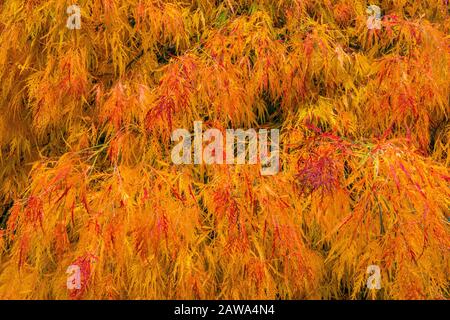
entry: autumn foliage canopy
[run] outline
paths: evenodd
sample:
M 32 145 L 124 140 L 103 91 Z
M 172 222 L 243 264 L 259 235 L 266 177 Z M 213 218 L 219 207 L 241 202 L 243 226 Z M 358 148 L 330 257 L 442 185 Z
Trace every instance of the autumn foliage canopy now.
M 450 14 L 448 0 L 391 0 L 387 1 L 333 0 L 183 0 L 0 0 L 0 299 L 448 299 L 450 295 L 450 172 L 450 107 Z M 172 130 L 180 127 L 192 131 L 194 121 L 203 121 L 205 128 L 280 129 L 280 173 L 262 177 L 258 165 L 174 165 L 170 159 Z M 381 29 L 367 29 L 367 8 L 371 3 L 382 8 Z M 368 265 L 380 266 L 382 289 L 370 290 L 366 285 Z M 67 268 L 75 264 L 81 269 L 81 288 L 72 290 L 66 288 Z M 67 8 L 75 3 L 81 10 L 81 29 L 67 29 Z

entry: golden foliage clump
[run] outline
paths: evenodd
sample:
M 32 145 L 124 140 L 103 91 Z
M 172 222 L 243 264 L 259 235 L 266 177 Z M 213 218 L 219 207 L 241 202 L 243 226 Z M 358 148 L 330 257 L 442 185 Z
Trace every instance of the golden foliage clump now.
M 373 1 L 253 0 L 76 0 L 7 0 L 0 2 L 0 298 L 7 299 L 448 299 L 450 295 L 450 173 L 450 108 L 450 20 L 448 1 L 408 0 Z M 170 158 L 172 129 L 185 128 L 192 131 L 194 120 L 215 128 L 279 128 L 281 133 L 281 170 L 276 176 L 261 176 L 258 165 L 174 165 Z M 372 3 L 382 9 L 381 29 L 368 29 L 366 7 Z M 381 267 L 382 290 L 369 290 L 366 285 L 369 265 Z M 81 269 L 81 288 L 68 291 L 66 270 L 72 264 Z M 67 8 L 75 3 L 81 10 L 81 29 L 67 29 Z

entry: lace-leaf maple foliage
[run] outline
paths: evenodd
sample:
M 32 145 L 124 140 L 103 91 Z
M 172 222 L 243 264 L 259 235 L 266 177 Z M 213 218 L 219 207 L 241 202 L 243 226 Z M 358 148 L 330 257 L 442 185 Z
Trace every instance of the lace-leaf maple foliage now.
M 449 108 L 450 89 L 449 12 L 447 1 L 375 1 L 383 13 L 381 30 L 367 30 L 366 1 L 234 0 L 221 1 L 97 0 L 7 0 L 0 2 L 0 298 L 9 299 L 441 299 L 449 298 L 450 201 Z M 208 128 L 279 128 L 281 132 L 281 173 L 263 178 L 258 166 L 173 165 L 170 159 L 172 129 L 185 128 L 193 132 L 193 122 L 201 119 Z M 82 24 L 79 30 L 67 29 L 67 7 L 76 3 L 81 8 Z M 382 290 L 369 290 L 366 286 L 368 265 L 381 267 Z M 66 289 L 67 268 L 75 263 L 81 271 L 81 287 L 71 290 Z

